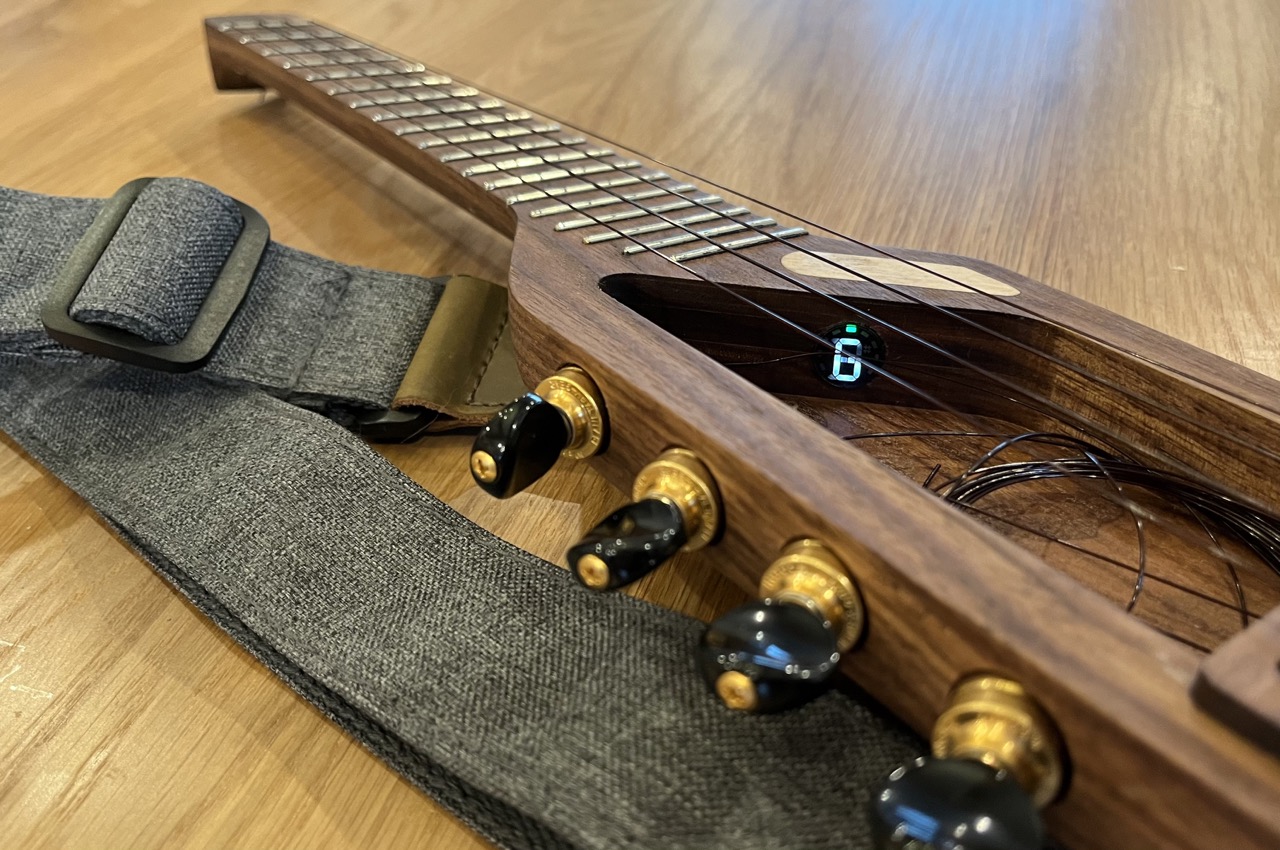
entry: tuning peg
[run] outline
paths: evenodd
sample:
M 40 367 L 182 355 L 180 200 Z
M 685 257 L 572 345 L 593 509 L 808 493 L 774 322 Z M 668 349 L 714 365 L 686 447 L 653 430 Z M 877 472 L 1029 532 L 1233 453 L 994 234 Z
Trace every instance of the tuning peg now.
M 680 550 L 691 551 L 707 546 L 719 536 L 722 512 L 718 490 L 709 470 L 691 451 L 672 447 L 641 470 L 633 484 L 633 502 L 606 517 L 579 542 L 569 549 L 566 557 L 573 573 L 583 585 L 596 590 L 610 590 L 630 584 L 651 572 Z
M 535 389 L 512 402 L 495 415 L 476 437 L 470 460 L 473 478 L 480 487 L 493 496 L 507 498 L 524 489 L 548 472 L 559 457 L 584 458 L 598 453 L 603 447 L 607 434 L 607 418 L 599 389 L 584 370 L 569 365 L 543 381 Z
M 865 620 L 863 602 L 845 566 L 825 545 L 813 539 L 803 539 L 788 545 L 760 579 L 760 600 L 737 608 L 710 624 L 703 633 L 698 652 L 699 666 L 708 683 L 728 708 L 756 712 L 769 712 L 795 705 L 819 693 L 834 673 L 842 653 L 851 649 L 861 635 Z
M 1060 740 L 1050 721 L 1018 683 L 997 676 L 981 675 L 962 680 L 949 695 L 948 705 L 935 724 L 932 739 L 933 758 L 920 758 L 891 772 L 871 798 L 871 828 L 878 850 L 925 848 L 977 850 L 1041 850 L 1045 836 L 1039 810 L 1060 795 L 1064 778 L 1064 758 Z

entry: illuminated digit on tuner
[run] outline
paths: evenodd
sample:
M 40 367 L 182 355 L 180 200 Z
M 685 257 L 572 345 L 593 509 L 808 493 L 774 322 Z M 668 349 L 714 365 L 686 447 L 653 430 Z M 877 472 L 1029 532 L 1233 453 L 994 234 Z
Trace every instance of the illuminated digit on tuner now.
M 848 390 L 865 385 L 884 364 L 886 352 L 884 340 L 874 328 L 852 323 L 835 325 L 823 335 L 830 348 L 820 353 L 814 362 L 818 372 L 827 383 Z
M 850 337 L 843 337 L 833 340 L 835 348 L 830 377 L 834 380 L 847 383 L 852 383 L 858 381 L 862 374 L 863 365 L 862 361 L 863 345 L 862 340 Z M 850 371 L 845 371 L 845 367 L 850 367 Z

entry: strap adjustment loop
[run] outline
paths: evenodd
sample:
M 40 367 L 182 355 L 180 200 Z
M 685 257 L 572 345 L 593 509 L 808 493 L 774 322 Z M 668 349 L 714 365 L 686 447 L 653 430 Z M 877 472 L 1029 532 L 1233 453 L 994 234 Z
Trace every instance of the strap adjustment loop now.
M 122 329 L 79 321 L 71 316 L 72 306 L 143 190 L 158 178 L 140 178 L 126 184 L 105 203 L 57 276 L 40 316 L 47 333 L 59 343 L 88 353 L 164 372 L 188 372 L 205 366 L 245 298 L 270 241 L 269 225 L 255 209 L 235 200 L 245 223 L 185 334 L 175 343 L 154 342 Z

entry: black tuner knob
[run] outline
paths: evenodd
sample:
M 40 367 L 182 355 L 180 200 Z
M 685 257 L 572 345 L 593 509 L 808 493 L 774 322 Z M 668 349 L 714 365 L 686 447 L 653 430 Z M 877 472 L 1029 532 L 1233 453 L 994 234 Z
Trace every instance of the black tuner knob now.
M 672 447 L 641 470 L 634 481 L 632 502 L 605 518 L 567 552 L 566 559 L 573 573 L 584 586 L 599 591 L 613 590 L 638 580 L 654 570 L 680 551 L 693 551 L 712 543 L 719 535 L 722 512 L 718 490 L 708 468 L 689 450 Z
M 1046 837 L 1039 810 L 1060 796 L 1065 782 L 1065 752 L 1054 724 L 1018 682 L 992 674 L 976 674 L 961 680 L 952 690 L 931 734 L 933 758 L 920 758 L 893 771 L 873 793 L 869 811 L 875 847 L 879 850 L 919 850 L 1040 850 Z
M 498 498 L 507 498 L 523 490 L 548 472 L 561 455 L 582 458 L 598 453 L 603 446 L 607 424 L 598 388 L 585 372 L 575 367 L 566 367 L 540 383 L 534 392 L 527 393 L 509 404 L 493 417 L 477 436 L 471 453 L 470 466 L 474 480 L 485 491 Z
M 962 850 L 1041 850 L 1045 839 L 1043 824 L 1033 799 L 1007 771 L 994 769 L 978 761 L 960 758 L 921 758 L 892 772 L 874 792 L 870 804 L 871 829 L 876 850 Z
M 677 553 L 688 541 L 681 512 L 673 503 L 660 499 L 652 498 L 627 505 L 607 517 L 596 526 L 578 543 L 568 550 L 567 559 L 574 574 L 583 585 L 595 590 L 610 590 L 627 585 L 644 577 Z
M 567 417 L 558 407 L 534 393 L 526 393 L 496 414 L 477 436 L 472 449 L 471 470 L 476 483 L 489 494 L 499 498 L 507 498 L 526 488 L 549 471 L 570 441 L 571 427 Z
M 733 610 L 711 623 L 704 632 L 697 653 L 698 665 L 708 684 L 729 708 L 755 712 L 771 712 L 797 705 L 817 695 L 837 668 L 840 655 L 837 634 L 823 619 L 805 606 L 772 600 L 759 600 Z
M 789 544 L 763 574 L 759 587 L 761 600 L 739 607 L 710 624 L 704 632 L 698 651 L 698 665 L 705 679 L 726 706 L 737 710 L 764 712 L 780 710 L 804 702 L 821 692 L 835 673 L 841 654 L 853 647 L 862 634 L 866 618 L 861 597 L 844 563 L 820 541 L 802 538 Z

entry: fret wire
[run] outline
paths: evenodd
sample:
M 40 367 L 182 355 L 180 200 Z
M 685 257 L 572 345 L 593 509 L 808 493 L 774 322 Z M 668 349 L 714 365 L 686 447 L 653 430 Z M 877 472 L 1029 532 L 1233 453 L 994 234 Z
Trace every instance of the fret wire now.
M 609 223 L 654 215 L 661 213 L 683 209 L 703 204 L 721 203 L 723 199 L 719 196 L 707 195 L 697 199 L 683 199 L 649 207 L 637 206 L 633 209 L 604 215 L 574 219 L 557 223 L 553 229 L 563 231 L 592 226 L 601 223 Z
M 628 170 L 641 167 L 641 163 L 632 159 L 616 163 L 601 163 L 595 166 L 576 166 L 560 169 L 553 169 L 528 175 L 513 175 L 486 182 L 482 185 L 487 191 L 552 181 L 618 170 Z
M 505 198 L 505 202 L 510 206 L 551 197 L 560 197 L 571 194 L 577 194 L 588 191 L 609 189 L 638 184 L 642 182 L 642 178 L 637 176 L 630 176 L 595 182 L 582 181 L 577 184 L 567 187 L 553 187 L 515 195 Z M 656 172 L 648 176 L 643 182 L 648 182 L 670 178 L 665 172 Z
M 832 346 L 823 339 L 815 335 L 798 325 L 764 306 L 751 301 L 728 287 L 706 277 L 690 267 L 686 266 L 681 262 L 674 259 L 654 249 L 655 254 L 709 283 L 722 289 L 732 297 L 742 300 L 749 305 L 770 315 L 774 318 L 788 325 L 798 332 L 807 336 L 813 337 L 816 342 L 834 350 L 834 346 Z M 564 190 L 554 187 L 552 189 L 512 196 L 505 199 L 510 206 L 537 197 L 548 197 L 550 192 L 571 190 L 577 192 L 593 189 L 604 190 L 616 185 L 617 181 L 604 181 L 597 183 L 590 181 L 580 181 L 577 185 Z M 715 243 L 711 243 L 708 248 L 717 251 L 727 250 L 730 256 L 745 260 L 759 266 L 768 273 L 785 278 L 789 277 L 778 274 L 775 270 L 765 266 L 752 258 L 734 249 L 735 245 L 743 242 L 745 240 L 732 240 L 734 241 L 717 247 Z M 1135 517 L 1145 515 L 1156 523 L 1161 524 L 1160 519 L 1135 505 L 1122 495 L 1115 500 L 1131 512 Z M 757 238 L 763 241 L 770 241 L 781 242 L 785 236 L 786 230 L 775 234 L 770 234 L 762 232 L 758 233 L 756 237 L 748 237 L 752 239 Z M 870 246 L 866 246 L 871 250 L 909 265 L 917 265 L 910 261 L 897 257 L 890 253 Z M 947 405 L 943 405 L 935 399 L 931 399 L 928 394 L 915 388 L 918 394 L 927 399 L 930 403 L 943 409 L 952 409 Z M 659 179 L 669 179 L 668 175 L 660 171 L 652 175 L 642 175 L 646 182 Z M 937 277 L 950 280 L 947 276 L 932 270 L 916 266 L 927 273 Z M 893 375 L 886 375 L 890 380 L 900 384 L 907 384 Z M 809 288 L 803 282 L 792 280 L 793 284 L 803 289 Z M 1067 363 L 1067 368 L 1082 374 L 1089 374 Z M 963 289 L 975 289 L 958 281 L 957 281 L 952 282 Z M 883 286 L 888 286 L 859 274 L 871 283 Z M 1216 554 L 1220 557 L 1227 557 L 1229 553 L 1225 553 L 1219 548 Z M 840 268 L 844 268 L 835 263 L 826 260 L 826 258 L 821 258 L 829 264 Z M 874 371 L 879 371 L 872 363 L 865 364 Z M 1190 376 L 1185 376 L 1198 383 L 1204 384 L 1204 382 Z M 798 248 L 802 251 L 809 253 L 807 249 L 800 246 L 791 245 Z M 1027 391 L 1015 387 L 1015 391 L 1026 394 Z M 971 368 L 978 368 L 971 364 L 967 364 L 962 361 L 962 365 L 967 365 Z M 640 178 L 631 178 L 631 182 L 640 182 Z M 981 295 L 987 296 L 991 294 L 975 290 Z M 965 419 L 969 417 L 952 410 Z M 1064 471 L 1063 474 L 1070 478 L 1071 473 Z M 845 268 L 845 270 L 855 274 L 855 270 Z M 799 230 L 802 234 L 804 229 L 796 228 L 790 230 Z M 892 291 L 897 292 L 894 287 L 887 287 Z M 849 240 L 857 244 L 858 240 Z M 928 305 L 935 308 L 937 305 Z M 912 337 L 911 333 L 905 335 Z M 1023 308 L 1018 305 L 1019 310 Z M 990 332 L 989 329 L 982 328 Z M 1004 303 L 1003 299 L 999 300 Z M 678 227 L 681 225 L 673 225 Z M 1232 435 L 1224 435 L 1229 437 Z
M 711 241 L 711 237 L 740 232 L 753 227 L 772 227 L 778 223 L 771 217 L 759 217 L 757 218 L 679 234 L 643 244 L 643 247 L 635 245 L 628 246 L 623 249 L 623 254 L 629 255 L 652 249 L 669 247 L 701 240 Z M 684 224 L 674 219 L 674 226 L 684 228 Z
M 531 210 L 529 215 L 534 218 L 539 217 L 557 215 L 572 211 L 616 205 L 616 204 L 659 197 L 665 194 L 680 194 L 697 189 L 693 184 L 679 183 L 674 186 L 647 190 L 619 195 L 607 195 L 601 198 L 558 204 Z
M 584 136 L 567 136 L 556 139 L 550 139 L 535 141 L 526 141 L 514 143 L 502 143 L 478 150 L 473 152 L 464 148 L 448 154 L 443 155 L 439 158 L 441 162 L 454 162 L 484 156 L 500 155 L 500 154 L 560 147 L 570 148 L 587 142 Z
M 662 231 L 671 228 L 664 221 L 651 224 L 641 225 L 589 235 L 583 238 L 584 244 L 594 244 L 612 240 L 626 236 L 640 235 Z M 680 224 L 686 225 L 711 221 L 721 218 L 746 214 L 750 211 L 746 207 L 736 206 L 713 212 L 701 213 L 677 219 Z M 567 229 L 557 225 L 556 230 Z
M 614 155 L 613 150 L 603 149 L 591 149 L 587 151 L 569 151 L 563 154 L 532 155 L 498 162 L 488 162 L 466 168 L 460 173 L 467 177 L 522 168 L 533 167 L 544 164 L 551 164 L 586 159 L 589 155 L 595 158 Z

